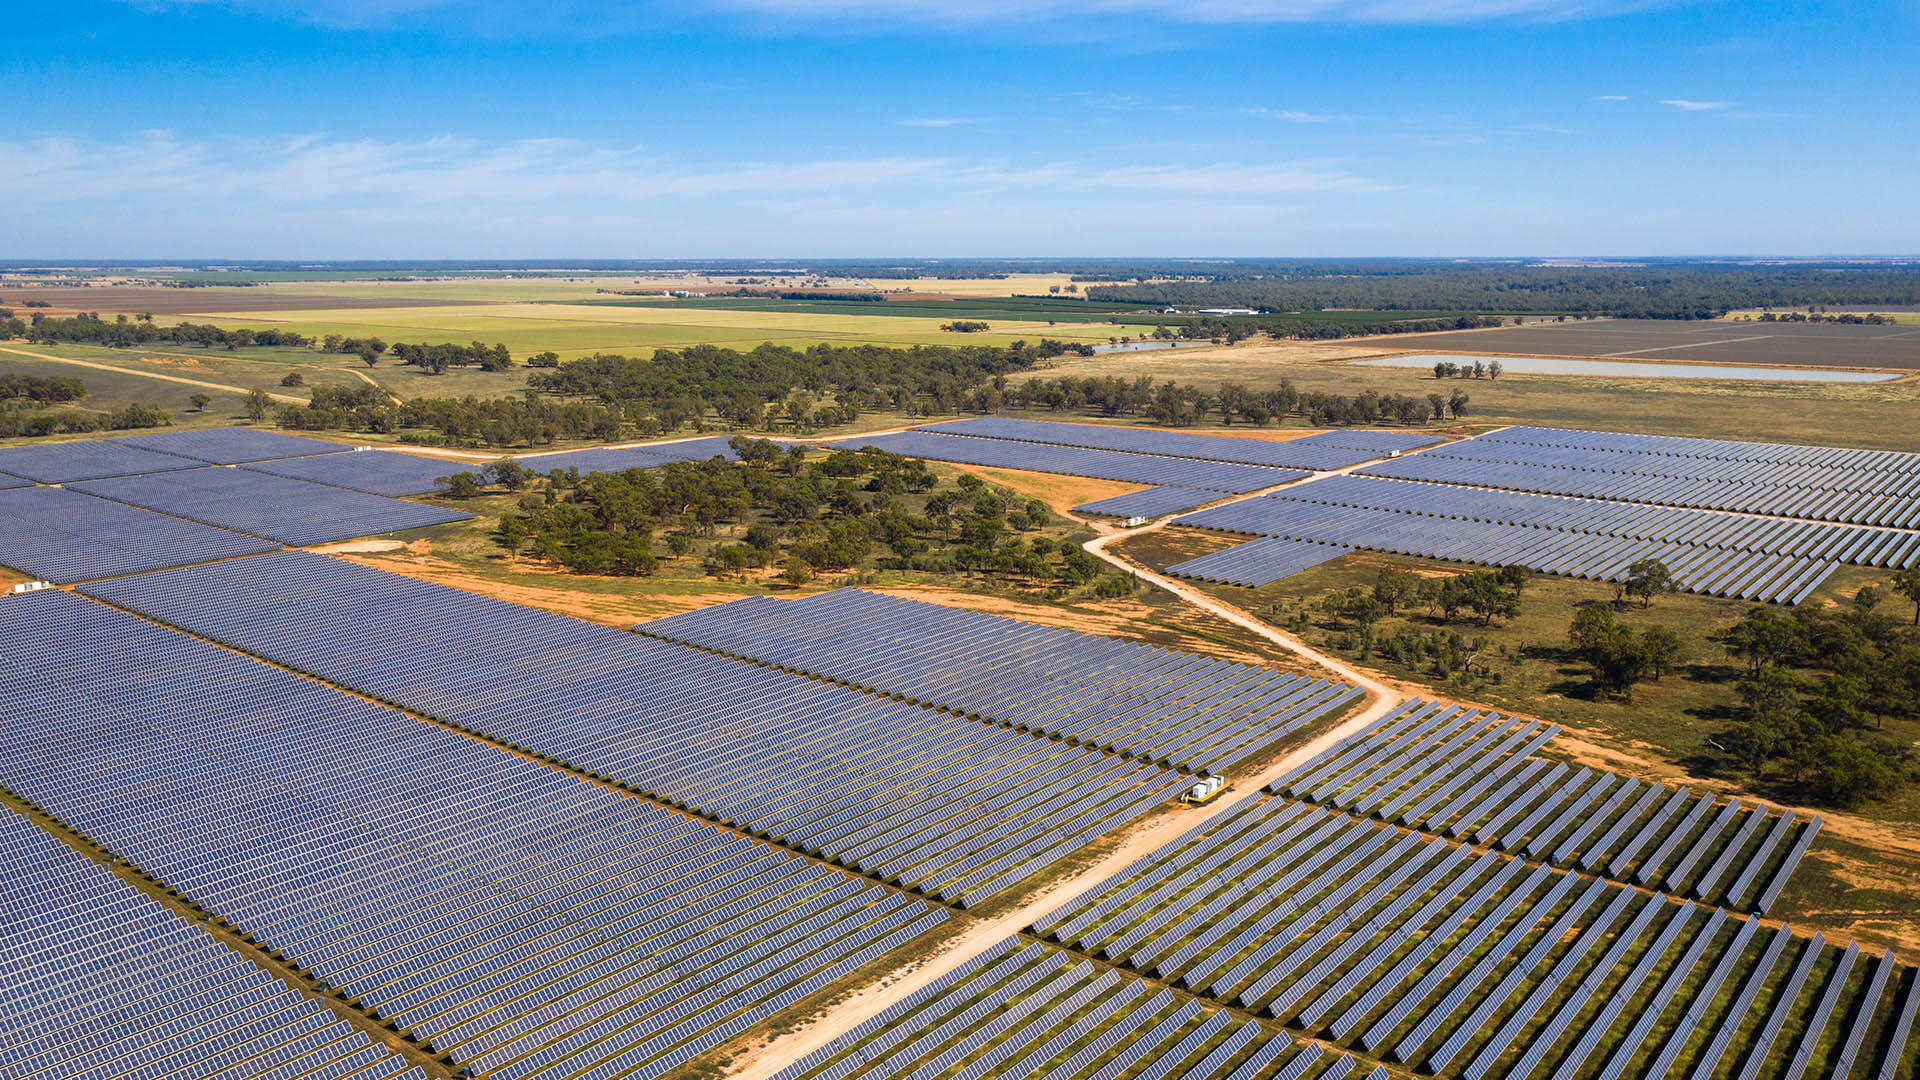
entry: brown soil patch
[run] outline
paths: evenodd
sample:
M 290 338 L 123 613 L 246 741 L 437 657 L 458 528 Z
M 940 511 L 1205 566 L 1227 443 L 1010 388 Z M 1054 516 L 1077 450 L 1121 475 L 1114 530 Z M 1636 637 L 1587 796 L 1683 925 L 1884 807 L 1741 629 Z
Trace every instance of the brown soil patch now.
M 950 463 L 945 463 L 958 470 L 977 475 L 986 480 L 1010 489 L 1022 495 L 1044 501 L 1056 513 L 1068 516 L 1074 506 L 1142 489 L 1148 485 L 1132 482 L 1125 482 Z

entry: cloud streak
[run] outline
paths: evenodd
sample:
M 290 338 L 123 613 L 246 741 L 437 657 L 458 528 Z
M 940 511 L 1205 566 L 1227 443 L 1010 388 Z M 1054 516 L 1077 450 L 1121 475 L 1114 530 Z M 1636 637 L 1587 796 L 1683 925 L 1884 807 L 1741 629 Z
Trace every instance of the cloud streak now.
M 1675 98 L 1677 99 L 1662 99 L 1661 104 L 1685 111 L 1712 111 L 1729 109 L 1732 103 L 1721 101 L 1707 101 Z

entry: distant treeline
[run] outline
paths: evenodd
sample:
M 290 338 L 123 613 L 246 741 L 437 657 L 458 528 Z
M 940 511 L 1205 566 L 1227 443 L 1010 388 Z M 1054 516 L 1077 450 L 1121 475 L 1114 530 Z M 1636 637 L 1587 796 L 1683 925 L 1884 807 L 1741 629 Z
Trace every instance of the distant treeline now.
M 1128 322 L 1161 322 L 1174 328 L 1178 337 L 1214 341 L 1236 342 L 1263 333 L 1279 338 L 1306 340 L 1328 340 L 1386 334 L 1435 332 L 1448 330 L 1485 328 L 1504 325 L 1511 320 L 1498 316 L 1462 315 L 1433 318 L 1396 320 L 1388 316 L 1362 321 L 1347 319 L 1321 319 L 1294 314 L 1272 314 L 1249 316 L 1204 316 L 1184 318 L 1167 315 L 1155 320 L 1129 316 Z
M 1846 264 L 1749 267 L 1729 264 L 1659 263 L 1641 266 L 1554 267 L 1495 265 L 1440 266 L 1425 262 L 1366 262 L 1350 264 L 1238 264 L 1197 274 L 1190 266 L 1181 280 L 1086 288 L 1086 297 L 1101 301 L 1207 307 L 1247 306 L 1265 312 L 1312 312 L 1323 309 L 1442 310 L 1518 313 L 1556 312 L 1668 319 L 1712 318 L 1740 308 L 1805 308 L 1811 306 L 1894 306 L 1920 303 L 1920 267 L 1860 267 Z
M 171 415 L 157 405 L 132 403 L 107 413 L 66 410 L 55 412 L 31 413 L 15 409 L 0 409 L 0 438 L 95 432 L 103 430 L 125 430 L 166 426 L 172 423 Z
M 122 347 L 161 343 L 234 349 L 257 346 L 304 347 L 312 344 L 311 339 L 291 331 L 275 329 L 226 329 L 211 325 L 185 323 L 169 326 L 157 326 L 146 317 L 132 318 L 122 315 L 109 322 L 96 313 L 82 313 L 69 318 L 56 318 L 36 312 L 24 326 L 19 319 L 8 319 L 1 328 L 7 337 L 21 337 L 38 344 L 72 343 Z
M 1303 393 L 1285 379 L 1275 390 L 1254 391 L 1237 382 L 1224 383 L 1215 392 L 1169 381 L 1157 384 L 1150 376 L 1128 379 L 1116 377 L 1084 377 L 1032 378 L 1013 385 L 988 387 L 975 397 L 973 412 L 997 412 L 1006 407 L 1101 414 L 1109 417 L 1138 416 L 1164 426 L 1192 426 L 1217 413 L 1223 424 L 1246 423 L 1261 426 L 1297 415 L 1316 425 L 1418 424 L 1465 415 L 1470 396 L 1457 390 L 1447 395 L 1432 393 L 1422 398 L 1365 391 L 1353 396 L 1315 392 Z

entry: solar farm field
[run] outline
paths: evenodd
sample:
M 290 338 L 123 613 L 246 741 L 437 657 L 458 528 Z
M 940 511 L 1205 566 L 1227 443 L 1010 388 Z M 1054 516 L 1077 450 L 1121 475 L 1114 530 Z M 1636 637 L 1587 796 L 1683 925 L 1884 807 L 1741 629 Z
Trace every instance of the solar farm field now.
M 0 694 L 0 783 L 332 987 L 354 1004 L 465 1067 L 499 1077 L 659 1076 L 945 921 L 945 910 L 565 774 L 68 593 L 41 592 L 0 602 L 0 645 L 15 664 Z
M 1311 474 L 1303 470 L 1256 465 L 1002 439 L 942 434 L 919 430 L 845 440 L 829 444 L 834 449 L 856 450 L 869 447 L 900 455 L 931 460 L 1153 484 L 1169 484 L 1239 494 L 1304 479 Z
M 465 512 L 397 500 L 332 486 L 238 468 L 203 467 L 199 469 L 80 482 L 70 487 L 76 491 L 292 545 L 308 545 L 469 519 Z
M 0 490 L 0 515 L 8 524 L 0 539 L 0 563 L 49 581 L 62 584 L 274 550 L 280 545 L 273 542 L 56 487 L 33 486 Z
M 1717 909 L 1282 798 L 1258 794 L 1043 919 L 1031 929 L 1074 950 L 1283 1022 L 1286 1026 L 1427 1075 L 1470 1078 L 1667 1076 L 1826 1077 L 1906 1075 L 1913 1063 L 1914 969 L 1888 953 L 1874 955 Z
M 1141 760 L 1216 774 L 1265 750 L 1319 718 L 1343 710 L 1361 695 L 1353 685 L 1280 674 L 1274 671 L 852 589 L 842 589 L 791 603 L 757 597 L 641 624 L 642 633 L 786 668 Z
M 630 787 L 659 800 L 961 906 L 973 906 L 1167 801 L 1183 778 L 1172 769 L 946 714 L 740 661 L 302 552 L 197 567 L 198 572 L 137 575 L 89 586 L 86 593 L 354 690 Z M 446 655 L 500 656 L 499 664 L 449 666 L 437 658 Z M 271 596 L 258 589 L 262 579 L 275 582 Z
M 125 1075 L 204 1075 L 205 1062 L 228 1061 L 231 1080 L 272 1080 L 300 1076 L 350 1077 L 354 1080 L 421 1080 L 423 1074 L 346 1022 L 217 943 L 207 932 L 156 903 L 11 811 L 0 810 L 0 920 L 4 926 L 8 963 L 0 975 L 0 990 L 9 1002 L 32 1002 L 31 1018 L 16 1009 L 0 1010 L 0 1073 L 56 1080 Z

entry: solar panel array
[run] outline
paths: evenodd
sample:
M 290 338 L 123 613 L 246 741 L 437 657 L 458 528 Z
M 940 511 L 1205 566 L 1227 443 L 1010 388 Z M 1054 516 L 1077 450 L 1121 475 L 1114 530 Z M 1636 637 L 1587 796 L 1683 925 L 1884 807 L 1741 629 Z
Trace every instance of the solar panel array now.
M 1747 802 L 1534 756 L 1559 732 L 1553 725 L 1414 700 L 1268 785 L 1272 792 L 1499 849 L 1700 900 L 1761 913 L 1769 911 L 1821 827 L 1821 819 Z
M 1707 459 L 1661 458 L 1671 471 L 1661 474 L 1602 470 L 1607 458 L 1601 451 L 1575 448 L 1556 453 L 1544 447 L 1471 441 L 1364 467 L 1362 473 L 1388 477 L 1759 514 L 1802 519 L 1910 528 L 1920 524 L 1920 502 L 1912 494 L 1881 490 L 1858 491 L 1836 486 L 1800 486 L 1784 483 L 1703 478 L 1700 474 L 1718 472 Z M 1904 490 L 1920 483 L 1920 478 L 1903 474 L 1843 472 L 1824 483 L 1858 486 L 1866 483 Z M 1557 458 L 1570 462 L 1591 461 L 1593 465 L 1539 463 Z
M 6 943 L 6 963 L 0 966 L 0 1076 L 58 1080 L 119 1076 L 209 1076 L 218 1062 L 229 1080 L 419 1080 L 424 1074 L 315 1002 L 303 997 L 189 923 L 14 813 L 0 810 L 0 939 Z
M 557 469 L 563 471 L 573 470 L 583 474 L 595 472 L 611 473 L 637 468 L 652 468 L 675 462 L 702 461 L 717 456 L 729 461 L 738 460 L 738 454 L 731 448 L 731 436 L 713 436 L 705 438 L 624 448 L 595 448 L 522 456 L 514 459 L 527 468 L 543 475 Z
M 1438 518 L 1420 514 L 1263 497 L 1203 510 L 1177 519 L 1178 524 L 1491 566 L 1520 565 L 1540 572 L 1611 582 L 1623 579 L 1629 566 L 1644 558 L 1657 558 L 1669 568 L 1678 587 L 1687 591 L 1791 604 L 1804 600 L 1839 564 L 1825 559 L 1491 522 Z M 1299 558 L 1292 548 L 1278 549 L 1270 560 L 1262 548 L 1240 553 L 1237 548 L 1170 566 L 1171 573 L 1248 585 L 1276 579 L 1274 561 Z
M 0 490 L 31 486 L 34 485 L 32 481 L 16 477 L 0 474 Z
M 1164 802 L 1183 779 L 1176 772 L 676 645 L 304 552 L 284 553 L 123 578 L 85 588 L 90 594 L 377 698 L 532 751 L 712 818 L 968 907 Z
M 944 910 L 72 595 L 48 590 L 0 603 L 0 649 L 13 663 L 0 691 L 0 782 L 400 1030 L 469 1069 L 502 1079 L 659 1077 L 943 922 Z
M 320 455 L 244 465 L 249 470 L 388 497 L 429 494 L 445 488 L 439 479 L 461 472 L 480 472 L 487 463 L 440 459 L 401 452 L 377 450 Z
M 1168 567 L 1169 572 L 1202 580 L 1215 581 L 1255 588 L 1280 580 L 1348 554 L 1353 549 L 1346 546 L 1278 537 L 1263 537 Z
M 156 433 L 115 439 L 123 445 L 180 456 L 206 463 L 228 465 L 275 459 L 342 452 L 349 449 L 342 444 L 257 429 L 230 427 Z
M 1264 1013 L 1298 1029 L 1429 1073 L 1467 1078 L 1684 1076 L 1760 1078 L 1844 1077 L 1863 1056 L 1880 1055 L 1873 1075 L 1891 1077 L 1913 1057 L 1901 1018 L 1911 1005 L 1888 988 L 1914 977 L 1889 952 L 1873 959 L 1718 909 L 1284 799 L 1256 794 L 1042 919 L 1033 929 L 1082 953 L 1180 984 L 1207 998 Z
M 1016 620 L 855 589 L 838 589 L 789 602 L 756 596 L 640 624 L 644 633 L 829 679 L 1054 738 L 1196 771 L 1219 772 L 1260 752 L 1314 720 L 1345 707 L 1362 695 L 1355 686 Z
M 1139 428 L 981 417 L 916 428 L 924 432 L 1060 445 L 1145 454 L 1312 470 L 1337 469 L 1385 455 L 1387 449 L 1305 438 L 1286 441 L 1193 434 Z M 1438 440 L 1417 435 L 1415 446 Z M 1358 433 L 1354 442 L 1365 442 L 1367 433 Z M 1402 443 L 1407 437 L 1401 436 L 1389 442 Z
M 54 583 L 67 583 L 273 550 L 278 544 L 58 487 L 26 487 L 0 491 L 0 563 Z
M 207 467 L 185 471 L 87 481 L 71 485 L 74 490 L 292 545 L 307 545 L 470 519 L 472 514 L 236 468 Z
M 1920 453 L 1870 450 L 1794 444 L 1784 444 L 1543 427 L 1520 425 L 1492 432 L 1481 439 L 1546 446 L 1565 446 L 1659 454 L 1719 461 L 1758 462 L 1874 472 L 1920 474 Z
M 1040 443 L 913 431 L 864 437 L 829 444 L 831 448 L 855 450 L 869 447 L 896 454 L 924 459 L 1158 485 L 1180 485 L 1228 493 L 1244 493 L 1300 480 L 1310 474 L 1299 470 Z
M 1056 948 L 1009 938 L 780 1071 L 775 1080 L 888 1080 L 945 1076 L 963 1080 L 1129 1076 L 1135 1080 L 1343 1080 L 1355 1066 L 1350 1056 L 1299 1043 L 1250 1021 L 1075 957 Z
M 0 471 L 26 480 L 52 484 L 62 484 L 82 480 L 194 468 L 202 464 L 193 460 L 131 445 L 129 440 L 116 438 L 67 442 L 0 449 Z
M 1901 567 L 1920 563 L 1920 534 L 1890 529 L 1732 514 L 1702 510 L 1387 479 L 1353 474 L 1325 478 L 1265 496 L 1269 498 L 1372 508 L 1406 513 L 1656 540 L 1741 551 L 1767 552 L 1865 565 Z
M 1445 441 L 1442 436 L 1416 432 L 1392 431 L 1352 428 L 1337 428 L 1294 440 L 1295 444 L 1325 445 L 1367 451 L 1380 455 L 1405 452 Z
M 1143 489 L 1078 505 L 1072 508 L 1076 513 L 1104 515 L 1123 518 L 1159 516 L 1191 509 L 1222 498 L 1220 492 L 1175 485 L 1163 485 Z

